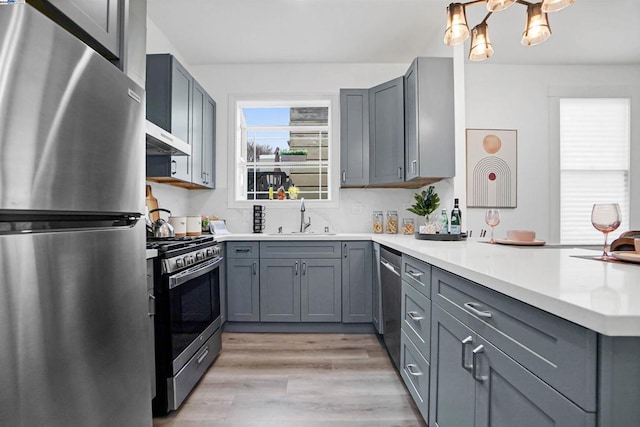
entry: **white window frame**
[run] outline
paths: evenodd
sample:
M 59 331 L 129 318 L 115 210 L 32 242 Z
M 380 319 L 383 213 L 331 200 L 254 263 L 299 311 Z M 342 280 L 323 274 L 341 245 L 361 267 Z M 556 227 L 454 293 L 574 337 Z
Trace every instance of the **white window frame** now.
M 320 200 L 305 200 L 305 204 L 326 208 L 338 206 L 337 190 L 339 186 L 339 176 L 334 172 L 339 170 L 339 117 L 338 96 L 331 94 L 258 94 L 250 95 L 229 95 L 229 114 L 228 169 L 229 188 L 228 195 L 228 207 L 233 208 L 247 208 L 257 204 L 264 205 L 270 208 L 285 208 L 289 209 L 299 206 L 299 200 L 239 200 L 238 196 L 240 191 L 245 191 L 244 184 L 237 182 L 244 177 L 238 175 L 238 169 L 241 156 L 241 146 L 237 142 L 241 136 L 242 128 L 242 123 L 238 123 L 239 113 L 239 109 L 245 107 L 276 106 L 309 106 L 310 102 L 324 102 L 329 108 L 329 132 L 327 178 L 328 199 Z M 246 177 L 246 166 L 244 169 Z
M 640 123 L 640 111 L 637 107 L 640 101 L 640 90 L 634 87 L 626 86 L 577 86 L 573 87 L 549 87 L 549 163 L 550 167 L 549 194 L 549 240 L 553 242 L 560 242 L 560 194 L 561 190 L 560 169 L 560 98 L 627 98 L 631 99 L 630 124 L 630 150 L 629 157 L 630 161 L 629 172 L 629 222 L 622 224 L 618 230 L 610 234 L 609 243 L 622 232 L 640 227 L 640 219 L 638 215 L 640 211 L 640 196 L 634 194 L 640 187 L 640 174 L 636 172 L 640 161 L 640 150 L 638 146 Z M 598 240 L 597 244 L 602 244 Z

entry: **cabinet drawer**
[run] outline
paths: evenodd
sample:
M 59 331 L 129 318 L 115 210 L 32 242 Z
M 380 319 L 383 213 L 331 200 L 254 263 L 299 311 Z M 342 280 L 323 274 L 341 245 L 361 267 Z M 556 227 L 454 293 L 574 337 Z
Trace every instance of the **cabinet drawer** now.
M 431 316 L 431 301 L 422 294 L 417 291 L 403 280 L 402 285 L 402 321 L 401 328 L 413 342 L 427 361 L 430 358 Z
M 402 278 L 417 289 L 420 292 L 427 297 L 431 299 L 431 266 L 424 262 L 403 254 L 402 259 Z
M 332 241 L 307 241 L 303 242 L 279 241 L 262 241 L 260 244 L 260 250 L 261 258 L 341 258 L 341 247 L 340 242 Z
M 405 333 L 401 332 L 401 360 L 400 373 L 417 407 L 425 420 L 428 420 L 429 394 L 430 366 L 428 362 L 423 358 L 419 351 Z
M 226 254 L 228 258 L 239 259 L 258 258 L 259 254 L 259 242 L 226 242 Z
M 597 334 L 592 331 L 447 272 L 434 267 L 432 274 L 433 292 L 433 302 L 469 326 L 491 342 L 502 351 L 585 410 L 596 411 L 596 356 Z

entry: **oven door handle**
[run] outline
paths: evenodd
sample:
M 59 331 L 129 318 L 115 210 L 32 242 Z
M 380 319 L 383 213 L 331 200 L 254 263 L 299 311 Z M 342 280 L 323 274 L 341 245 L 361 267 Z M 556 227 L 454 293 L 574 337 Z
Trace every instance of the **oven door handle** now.
M 172 289 L 181 285 L 191 280 L 196 277 L 200 276 L 209 272 L 219 267 L 222 262 L 223 258 L 221 257 L 217 257 L 206 262 L 190 268 L 169 277 L 169 289 Z

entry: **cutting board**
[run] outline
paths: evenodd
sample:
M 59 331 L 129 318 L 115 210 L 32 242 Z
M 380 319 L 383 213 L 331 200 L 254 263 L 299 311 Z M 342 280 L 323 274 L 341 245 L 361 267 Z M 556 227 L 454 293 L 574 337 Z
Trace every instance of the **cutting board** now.
M 157 199 L 153 196 L 152 191 L 152 189 L 150 185 L 146 185 L 146 205 L 149 211 L 153 210 L 158 208 L 158 203 Z M 150 219 L 153 223 L 159 219 L 159 212 L 154 212 L 150 214 Z

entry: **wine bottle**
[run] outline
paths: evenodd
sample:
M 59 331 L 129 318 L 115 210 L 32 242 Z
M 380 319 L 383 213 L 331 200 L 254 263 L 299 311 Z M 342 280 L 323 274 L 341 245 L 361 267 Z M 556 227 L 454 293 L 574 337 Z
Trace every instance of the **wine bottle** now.
M 452 234 L 461 234 L 461 214 L 459 208 L 459 201 L 456 197 L 454 200 L 454 207 L 451 213 L 450 232 Z

